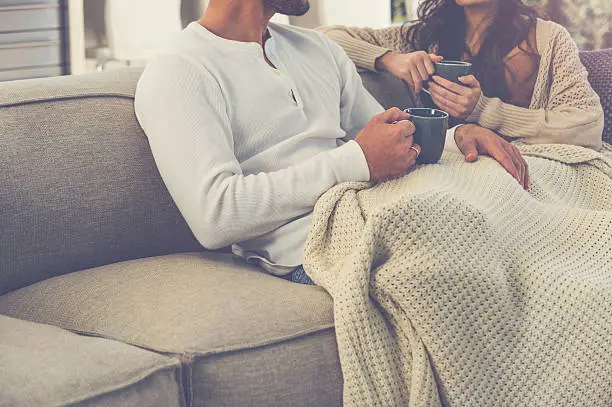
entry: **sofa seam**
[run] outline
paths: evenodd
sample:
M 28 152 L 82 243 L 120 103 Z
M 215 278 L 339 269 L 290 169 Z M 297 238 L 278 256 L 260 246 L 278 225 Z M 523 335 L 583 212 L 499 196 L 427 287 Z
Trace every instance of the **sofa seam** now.
M 133 94 L 117 92 L 118 93 L 103 92 L 105 93 L 93 93 L 82 95 L 73 94 L 43 98 L 35 98 L 14 102 L 0 102 L 0 108 L 3 108 L 23 106 L 39 103 L 48 103 L 62 101 L 95 98 L 114 98 L 134 100 L 135 98 Z
M 235 352 L 246 351 L 256 349 L 260 349 L 275 343 L 282 343 L 308 336 L 326 332 L 330 330 L 334 330 L 336 326 L 332 325 L 326 328 L 310 332 L 275 342 L 271 342 L 266 344 L 229 350 L 216 353 L 207 353 L 184 351 L 186 352 L 180 354 L 174 353 L 169 353 L 169 355 L 176 355 L 178 356 L 182 366 L 187 372 L 188 376 L 187 380 L 189 385 L 188 404 L 189 407 L 193 406 L 194 393 L 193 390 L 193 382 L 194 374 L 193 365 L 199 360 L 205 359 L 212 356 L 221 355 L 221 356 Z
M 333 324 L 321 326 L 314 329 L 303 330 L 293 334 L 277 337 L 275 339 L 259 342 L 249 345 L 245 343 L 236 344 L 227 348 L 221 347 L 215 348 L 209 351 L 205 352 L 194 350 L 185 350 L 185 351 L 199 358 L 202 357 L 207 357 L 245 350 L 250 350 L 265 347 L 277 343 L 281 343 L 331 329 L 335 329 L 335 325 Z
M 179 404 L 183 404 L 184 394 L 179 381 L 181 377 L 177 377 L 177 373 L 182 369 L 182 362 L 176 357 L 163 356 L 173 360 L 174 364 L 159 368 L 152 367 L 139 375 L 135 378 L 126 383 L 116 385 L 107 387 L 106 389 L 99 392 L 93 392 L 90 394 L 81 396 L 70 401 L 65 402 L 60 405 L 62 407 L 68 407 L 76 405 L 85 401 L 127 389 L 136 384 L 140 383 L 158 373 L 164 372 L 168 370 L 174 370 L 174 377 L 177 382 L 177 387 L 179 399 Z
M 183 355 L 187 354 L 202 357 L 207 357 L 231 352 L 261 348 L 267 346 L 277 343 L 280 343 L 306 336 L 331 329 L 335 329 L 335 323 L 329 324 L 322 324 L 310 329 L 305 329 L 300 331 L 266 340 L 249 344 L 244 342 L 227 347 L 217 347 L 205 352 L 192 349 L 185 349 L 181 351 L 160 348 L 156 348 L 133 341 L 128 341 L 118 338 L 94 332 L 76 329 L 66 328 L 59 327 L 68 330 L 78 334 L 86 335 L 114 341 L 138 347 L 158 354 L 171 355 Z

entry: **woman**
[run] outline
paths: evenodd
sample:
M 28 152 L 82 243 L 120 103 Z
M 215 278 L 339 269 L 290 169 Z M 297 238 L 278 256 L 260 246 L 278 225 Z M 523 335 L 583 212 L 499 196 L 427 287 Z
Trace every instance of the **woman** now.
M 343 47 L 358 67 L 379 71 L 386 71 L 406 81 L 418 95 L 426 81 L 434 103 L 460 121 L 477 125 L 465 126 L 465 130 L 480 131 L 487 129 L 510 139 L 519 139 L 526 143 L 555 143 L 572 144 L 597 149 L 601 148 L 603 125 L 603 111 L 597 95 L 589 85 L 586 71 L 579 59 L 577 48 L 567 31 L 560 25 L 537 18 L 535 10 L 523 4 L 522 0 L 423 0 L 418 11 L 419 20 L 414 24 L 376 30 L 367 28 L 328 27 L 319 29 Z M 434 75 L 434 63 L 443 59 L 470 61 L 474 75 L 461 78 L 463 85 L 458 85 Z

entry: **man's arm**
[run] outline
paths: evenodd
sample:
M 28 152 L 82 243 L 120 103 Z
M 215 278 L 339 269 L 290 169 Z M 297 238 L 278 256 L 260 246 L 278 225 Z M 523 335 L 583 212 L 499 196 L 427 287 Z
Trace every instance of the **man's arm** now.
M 365 88 L 355 66 L 341 47 L 332 41 L 321 35 L 322 40 L 326 43 L 335 61 L 338 71 L 341 89 L 340 112 L 341 127 L 345 131 L 347 135 L 346 139 L 354 139 L 359 132 L 365 127 L 372 117 L 384 111 L 383 107 L 379 104 L 376 100 Z
M 235 155 L 230 122 L 226 112 L 226 102 L 217 81 L 208 73 L 191 62 L 177 56 L 168 56 L 149 64 L 139 83 L 135 103 L 137 116 L 148 137 L 157 166 L 174 200 L 196 237 L 204 247 L 214 249 L 262 235 L 312 210 L 317 199 L 331 187 L 341 182 L 369 180 L 368 164 L 359 145 L 354 140 L 336 149 L 319 154 L 296 165 L 274 172 L 244 175 Z

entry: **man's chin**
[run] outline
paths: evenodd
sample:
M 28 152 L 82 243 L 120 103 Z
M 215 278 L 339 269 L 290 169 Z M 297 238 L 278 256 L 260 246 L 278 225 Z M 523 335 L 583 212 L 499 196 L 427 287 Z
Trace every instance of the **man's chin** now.
M 264 4 L 265 4 L 279 14 L 290 16 L 301 16 L 305 14 L 309 11 L 310 7 L 310 0 L 264 0 Z
M 289 16 L 301 16 L 305 15 L 309 10 L 310 8 L 310 4 L 311 3 L 307 2 L 302 9 L 284 10 L 277 11 L 277 13 L 282 14 Z

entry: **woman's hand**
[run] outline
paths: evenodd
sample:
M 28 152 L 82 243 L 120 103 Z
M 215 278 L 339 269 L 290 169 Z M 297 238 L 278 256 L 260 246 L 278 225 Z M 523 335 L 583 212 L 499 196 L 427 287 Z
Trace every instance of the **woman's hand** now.
M 417 51 L 406 54 L 398 54 L 389 52 L 378 58 L 376 62 L 376 69 L 380 71 L 386 71 L 410 84 L 416 94 L 420 93 L 424 82 L 428 81 L 431 75 L 435 72 L 434 63 L 442 60 L 442 57 L 432 54 L 428 54 L 423 51 Z
M 476 161 L 479 154 L 488 155 L 498 161 L 504 168 L 509 173 L 522 185 L 524 189 L 528 189 L 529 185 L 529 177 L 528 166 L 517 147 L 508 142 L 491 130 L 475 124 L 465 124 L 456 128 L 455 135 L 455 140 L 458 148 L 464 154 L 466 161 L 471 162 Z
M 452 116 L 464 120 L 472 113 L 482 93 L 479 81 L 472 75 L 461 77 L 458 79 L 467 86 L 463 86 L 447 80 L 435 74 L 429 84 L 429 89 L 434 103 L 442 110 L 447 112 Z

